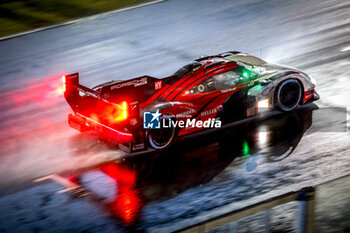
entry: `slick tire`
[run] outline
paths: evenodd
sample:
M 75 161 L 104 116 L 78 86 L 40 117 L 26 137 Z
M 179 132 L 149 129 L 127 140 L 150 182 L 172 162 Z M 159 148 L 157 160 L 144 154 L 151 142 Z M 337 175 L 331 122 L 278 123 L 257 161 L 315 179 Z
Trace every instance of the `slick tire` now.
M 148 145 L 154 149 L 159 150 L 163 149 L 169 146 L 173 141 L 176 135 L 176 130 L 174 127 L 170 127 L 168 128 L 155 129 L 147 130 L 146 133 L 146 139 L 148 143 Z M 167 120 L 172 121 L 171 119 L 167 119 Z
M 295 79 L 288 79 L 279 84 L 275 92 L 275 99 L 276 107 L 282 111 L 287 112 L 291 111 L 298 107 L 299 104 L 301 99 L 302 93 L 302 88 L 300 83 Z

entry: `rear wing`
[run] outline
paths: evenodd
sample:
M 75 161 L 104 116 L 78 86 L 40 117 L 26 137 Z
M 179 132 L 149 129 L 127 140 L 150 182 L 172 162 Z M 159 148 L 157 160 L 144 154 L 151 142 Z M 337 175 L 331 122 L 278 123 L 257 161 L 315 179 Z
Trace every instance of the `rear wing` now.
M 75 85 L 79 85 L 79 73 L 75 73 L 71 74 L 65 75 L 63 77 L 63 83 L 66 84 Z
M 100 98 L 100 93 L 96 91 L 84 86 L 79 84 L 79 73 L 75 73 L 71 74 L 65 75 L 62 77 L 63 84 L 63 88 L 65 96 L 65 97 L 73 94 L 76 90 L 80 90 L 81 92 L 85 92 L 85 94 L 88 94 L 93 95 L 97 98 Z M 79 93 L 82 94 L 84 93 Z
M 87 108 L 87 106 L 84 107 L 87 103 L 84 102 L 94 102 L 101 98 L 100 94 L 98 92 L 79 84 L 79 73 L 74 73 L 72 74 L 64 75 L 62 78 L 64 94 L 64 96 L 66 100 L 71 107 L 74 112 L 76 112 L 80 110 L 80 112 Z
M 107 96 L 102 94 L 98 91 L 89 88 L 79 84 L 79 73 L 74 73 L 63 76 L 63 84 L 64 96 L 67 102 L 75 114 L 91 119 L 105 125 L 111 125 L 124 123 L 132 117 L 137 115 L 138 108 L 134 108 L 134 104 L 131 108 L 129 103 L 125 100 L 117 102 L 111 101 Z

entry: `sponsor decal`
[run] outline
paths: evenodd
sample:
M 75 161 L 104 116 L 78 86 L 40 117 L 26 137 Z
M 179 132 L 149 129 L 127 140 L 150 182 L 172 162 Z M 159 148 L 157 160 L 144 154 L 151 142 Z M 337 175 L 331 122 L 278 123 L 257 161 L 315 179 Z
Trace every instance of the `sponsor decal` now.
M 236 87 L 231 88 L 222 90 L 220 91 L 223 93 L 224 93 L 236 90 Z
M 201 68 L 201 66 L 196 66 L 198 67 L 193 68 L 193 72 L 194 72 Z
M 195 128 L 193 127 L 202 128 L 220 128 L 221 126 L 221 121 L 217 119 L 213 118 L 202 121 L 203 120 L 190 119 L 177 121 L 173 121 L 163 120 L 163 128 L 168 128 L 172 127 L 177 128 L 175 127 L 182 128 Z
M 147 111 L 143 112 L 143 128 L 146 129 L 151 129 L 170 128 L 172 127 L 177 128 L 195 128 L 193 127 L 202 128 L 220 128 L 221 126 L 221 121 L 217 119 L 213 118 L 208 119 L 204 121 L 195 119 L 178 120 L 171 120 L 170 121 L 168 117 L 161 118 L 161 114 L 158 109 L 156 112 L 151 112 Z
M 204 116 L 212 114 L 217 112 L 217 109 L 215 108 L 213 109 L 211 109 L 207 111 L 202 112 L 201 115 L 202 116 Z
M 161 125 L 160 120 L 161 112 L 160 114 L 158 109 L 156 112 L 149 112 L 147 111 L 143 112 L 143 128 L 146 129 L 160 129 Z
M 83 97 L 84 96 L 87 94 L 82 90 L 79 89 L 79 96 Z
M 111 90 L 117 89 L 128 86 L 133 86 L 135 87 L 147 84 L 147 77 L 145 77 L 145 78 L 133 80 L 131 81 L 125 82 L 111 86 Z
M 162 81 L 160 80 L 161 81 L 156 81 L 155 84 L 155 90 L 158 90 L 162 88 Z
M 177 118 L 192 117 L 192 113 L 195 113 L 195 110 L 191 109 L 191 110 L 180 113 L 176 115 Z

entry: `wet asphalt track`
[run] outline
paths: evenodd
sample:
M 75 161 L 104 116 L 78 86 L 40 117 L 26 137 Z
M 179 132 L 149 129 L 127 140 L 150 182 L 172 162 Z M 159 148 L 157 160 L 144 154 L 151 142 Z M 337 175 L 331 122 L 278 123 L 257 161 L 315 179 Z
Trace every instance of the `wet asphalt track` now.
M 250 201 L 262 199 L 283 192 L 315 184 L 350 173 L 349 144 L 349 132 L 330 132 L 333 128 L 328 128 L 331 121 L 346 124 L 343 120 L 334 119 L 334 111 L 322 111 L 322 107 L 349 107 L 350 61 L 350 4 L 346 1 L 227 1 L 200 1 L 170 0 L 165 2 L 103 17 L 80 23 L 32 34 L 0 42 L 0 115 L 2 120 L 0 124 L 0 178 L 0 194 L 6 194 L 30 185 L 34 178 L 53 173 L 71 174 L 102 163 L 120 158 L 124 154 L 98 141 L 93 135 L 81 135 L 67 126 L 66 115 L 70 110 L 57 89 L 60 84 L 59 76 L 66 73 L 80 72 L 82 84 L 90 86 L 113 79 L 127 79 L 146 74 L 158 77 L 167 76 L 183 65 L 203 54 L 213 54 L 229 50 L 236 50 L 251 53 L 270 61 L 294 66 L 304 70 L 316 79 L 321 100 L 316 103 L 320 109 L 311 111 L 312 124 L 307 129 L 296 134 L 288 121 L 283 120 L 277 121 L 288 129 L 279 136 L 274 136 L 274 143 L 270 143 L 271 130 L 261 134 L 258 129 L 252 130 L 253 137 L 244 135 L 238 138 L 231 135 L 233 142 L 217 139 L 204 145 L 204 140 L 185 151 L 179 151 L 179 158 L 187 158 L 190 150 L 197 156 L 192 162 L 198 160 L 198 173 L 192 173 L 194 164 L 183 159 L 176 163 L 161 162 L 160 166 L 170 166 L 169 170 L 163 171 L 154 170 L 154 174 L 160 173 L 160 177 L 174 177 L 174 179 L 159 181 L 154 177 L 142 187 L 150 188 L 156 182 L 158 188 L 165 186 L 167 195 L 160 195 L 152 191 L 141 211 L 138 227 L 154 230 L 185 224 L 232 208 L 239 207 Z M 289 148 L 291 143 L 296 148 L 291 155 L 279 162 L 268 158 L 283 154 L 281 149 L 276 150 L 275 146 Z M 250 149 L 249 156 L 242 156 L 241 146 L 246 142 Z M 202 179 L 199 174 L 207 173 L 206 164 L 210 164 L 210 176 Z M 304 121 L 294 120 L 299 128 L 306 125 Z M 181 174 L 184 165 L 186 172 Z

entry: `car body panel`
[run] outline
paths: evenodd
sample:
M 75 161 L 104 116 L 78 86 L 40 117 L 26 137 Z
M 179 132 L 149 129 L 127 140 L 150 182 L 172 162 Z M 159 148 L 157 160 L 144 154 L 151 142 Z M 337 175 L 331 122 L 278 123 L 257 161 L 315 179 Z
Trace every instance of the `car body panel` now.
M 67 75 L 68 80 L 65 84 L 67 89 L 65 97 L 75 114 L 70 116 L 71 126 L 77 129 L 84 129 L 89 128 L 96 130 L 97 125 L 105 128 L 104 133 L 108 132 L 112 134 L 119 132 L 119 138 L 124 135 L 122 142 L 128 141 L 132 144 L 144 144 L 145 131 L 142 127 L 143 111 L 157 111 L 176 120 L 194 119 L 204 121 L 208 119 L 220 119 L 227 115 L 226 112 L 239 112 L 244 117 L 248 117 L 257 113 L 256 105 L 259 101 L 268 99 L 271 106 L 275 106 L 275 91 L 279 84 L 285 80 L 296 79 L 301 85 L 303 95 L 300 105 L 316 100 L 319 96 L 315 92 L 315 83 L 312 78 L 300 70 L 286 66 L 267 63 L 259 58 L 243 53 L 229 51 L 218 55 L 200 58 L 178 70 L 174 75 L 161 79 L 148 76 L 143 76 L 125 81 L 113 81 L 102 84 L 90 89 L 79 84 L 79 77 Z M 125 102 L 127 103 L 127 118 L 121 121 L 115 121 L 115 114 L 122 111 L 120 105 Z M 180 136 L 200 131 L 205 128 L 182 128 L 177 131 Z M 76 127 L 79 122 L 85 127 Z

